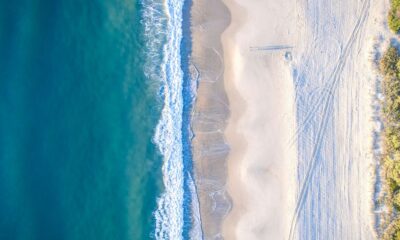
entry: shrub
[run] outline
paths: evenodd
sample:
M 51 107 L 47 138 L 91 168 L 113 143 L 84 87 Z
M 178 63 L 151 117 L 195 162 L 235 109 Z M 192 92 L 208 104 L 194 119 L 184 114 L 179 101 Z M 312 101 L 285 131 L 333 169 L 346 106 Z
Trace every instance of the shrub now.
M 396 48 L 392 46 L 390 46 L 386 52 L 384 54 L 380 62 L 380 70 L 382 74 L 386 77 L 386 76 L 395 77 L 399 73 L 398 69 L 400 69 L 397 67 L 399 60 L 399 54 Z
M 398 33 L 400 29 L 400 1 L 398 0 L 392 0 L 391 4 L 391 8 L 389 12 L 388 19 L 388 23 L 389 27 L 393 32 Z
M 400 220 L 398 219 L 397 219 L 391 223 L 386 229 L 384 234 L 383 235 L 382 239 L 387 240 L 400 240 Z
M 390 46 L 381 58 L 379 67 L 384 79 L 382 83 L 383 92 L 385 96 L 385 99 L 383 103 L 383 117 L 385 125 L 384 138 L 383 143 L 385 147 L 385 153 L 382 159 L 385 182 L 386 182 L 385 187 L 387 195 L 385 199 L 386 204 L 390 212 L 395 213 L 396 220 L 391 222 L 384 231 L 383 238 L 392 240 L 396 239 L 400 239 L 400 219 L 397 212 L 400 210 L 400 55 L 396 47 Z M 392 3 L 392 7 L 391 12 L 394 9 L 400 9 L 400 0 L 394 0 Z M 400 22 L 399 18 L 394 19 L 399 22 L 398 28 L 396 32 L 400 30 Z
M 393 198 L 393 202 L 396 208 L 399 209 L 400 207 L 400 194 L 398 190 L 394 195 Z

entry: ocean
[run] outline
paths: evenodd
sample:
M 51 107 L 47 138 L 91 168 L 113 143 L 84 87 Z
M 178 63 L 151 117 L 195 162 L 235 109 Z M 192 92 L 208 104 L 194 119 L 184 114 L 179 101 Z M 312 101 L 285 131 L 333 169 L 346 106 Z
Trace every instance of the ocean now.
M 78 1 L 22 0 L 10 1 L 0 0 L 0 239 L 86 239 L 201 239 L 201 227 L 199 222 L 196 190 L 192 172 L 190 116 L 195 94 L 196 82 L 190 74 L 190 44 L 189 17 L 190 1 L 178 0 L 92 0 Z

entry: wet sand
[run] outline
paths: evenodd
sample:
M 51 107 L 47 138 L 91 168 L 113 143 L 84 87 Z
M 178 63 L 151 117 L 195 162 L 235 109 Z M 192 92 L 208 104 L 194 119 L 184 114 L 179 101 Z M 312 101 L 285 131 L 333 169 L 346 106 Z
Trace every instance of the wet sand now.
M 192 120 L 193 125 L 192 128 L 195 136 L 192 143 L 193 149 L 195 174 L 197 190 L 199 197 L 201 220 L 204 239 L 220 239 L 221 235 L 222 221 L 229 211 L 231 207 L 231 202 L 226 192 L 227 167 L 226 160 L 229 150 L 224 138 L 224 133 L 229 112 L 229 106 L 224 87 L 224 63 L 222 47 L 220 37 L 222 33 L 228 25 L 230 20 L 230 16 L 227 8 L 221 1 L 217 0 L 211 1 L 194 1 L 191 11 L 192 19 L 192 27 L 191 27 L 193 43 L 192 57 L 191 59 L 193 76 L 198 77 L 198 84 L 197 95 Z

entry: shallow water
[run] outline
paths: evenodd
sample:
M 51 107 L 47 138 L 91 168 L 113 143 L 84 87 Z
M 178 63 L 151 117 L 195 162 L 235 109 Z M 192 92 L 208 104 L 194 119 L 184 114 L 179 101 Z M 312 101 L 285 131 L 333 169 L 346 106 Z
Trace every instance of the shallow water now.
M 154 236 L 156 199 L 163 190 L 161 172 L 162 159 L 152 140 L 162 105 L 159 93 L 160 83 L 145 75 L 144 66 L 148 51 L 143 26 L 143 3 L 136 1 L 23 1 L 0 1 L 0 134 L 0 239 L 148 239 Z

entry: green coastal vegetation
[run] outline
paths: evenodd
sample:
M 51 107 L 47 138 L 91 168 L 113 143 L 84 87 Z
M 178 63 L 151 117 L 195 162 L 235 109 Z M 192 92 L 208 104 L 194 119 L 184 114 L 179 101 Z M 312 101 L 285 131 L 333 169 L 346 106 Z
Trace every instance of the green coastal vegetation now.
M 400 30 L 400 0 L 392 0 L 391 3 L 391 7 L 389 11 L 388 19 L 388 23 L 389 27 L 393 32 L 398 33 Z
M 392 43 L 380 58 L 379 67 L 380 72 L 383 77 L 382 84 L 382 90 L 384 97 L 382 104 L 382 119 L 385 127 L 382 136 L 382 142 L 384 149 L 381 160 L 384 195 L 382 200 L 384 204 L 386 213 L 381 226 L 382 233 L 381 238 L 384 240 L 400 240 L 400 54 L 398 49 Z M 400 34 L 400 0 L 391 0 L 391 4 L 388 16 L 388 25 L 391 31 L 397 34 Z
M 388 211 L 388 223 L 383 235 L 383 239 L 391 239 L 400 240 L 400 218 L 398 213 L 400 209 L 400 56 L 399 52 L 394 46 L 390 46 L 383 55 L 380 61 L 380 72 L 384 77 L 382 83 L 382 88 L 385 99 L 383 102 L 382 114 L 382 118 L 384 122 L 385 128 L 383 135 L 384 154 L 382 156 L 382 168 L 385 185 L 385 193 L 386 193 L 384 201 Z

